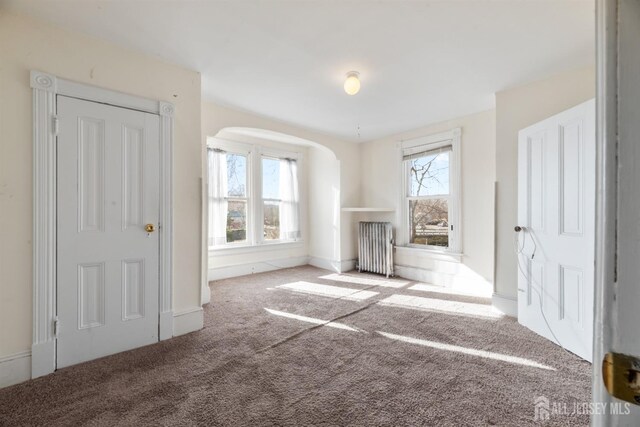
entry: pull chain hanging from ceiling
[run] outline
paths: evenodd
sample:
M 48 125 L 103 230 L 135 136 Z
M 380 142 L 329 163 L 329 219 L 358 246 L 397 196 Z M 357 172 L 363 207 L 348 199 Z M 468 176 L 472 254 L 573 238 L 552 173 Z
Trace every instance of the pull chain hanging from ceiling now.
M 359 72 L 355 71 L 351 71 L 346 74 L 346 79 L 343 86 L 344 90 L 347 94 L 351 96 L 356 95 L 359 91 L 361 86 L 359 76 Z M 357 138 L 360 139 L 361 137 L 361 130 L 359 120 L 357 122 L 356 130 Z

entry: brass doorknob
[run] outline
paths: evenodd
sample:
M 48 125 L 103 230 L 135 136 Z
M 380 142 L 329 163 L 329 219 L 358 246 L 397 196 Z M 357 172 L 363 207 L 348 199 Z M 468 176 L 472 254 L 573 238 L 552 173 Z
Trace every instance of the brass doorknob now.
M 145 227 L 146 232 L 150 233 L 155 231 L 155 225 L 150 223 L 151 224 L 146 224 Z

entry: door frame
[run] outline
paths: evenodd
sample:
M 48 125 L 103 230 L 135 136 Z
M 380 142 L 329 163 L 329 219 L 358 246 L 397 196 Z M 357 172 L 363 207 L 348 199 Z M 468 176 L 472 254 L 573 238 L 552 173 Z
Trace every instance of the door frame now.
M 618 130 L 617 118 L 618 72 L 618 21 L 617 0 L 596 0 L 596 169 L 596 229 L 594 323 L 594 341 L 592 381 L 592 402 L 609 404 L 615 400 L 607 391 L 602 380 L 601 362 L 606 352 L 611 349 L 614 338 L 615 289 L 613 285 L 616 281 L 616 257 L 618 162 L 617 158 Z M 612 421 L 608 415 L 592 415 L 591 422 L 594 426 L 611 425 Z
M 172 177 L 173 151 L 173 138 L 175 106 L 169 102 L 151 100 L 93 86 L 62 79 L 33 69 L 30 74 L 30 84 L 33 95 L 33 329 L 31 358 L 32 362 L 32 379 L 54 372 L 56 368 L 57 318 L 57 285 L 56 281 L 57 253 L 57 225 L 56 142 L 58 122 L 56 115 L 56 96 L 61 95 L 160 115 L 160 185 L 159 260 L 159 341 L 173 337 L 172 265 L 173 251 L 172 213 L 173 203 Z

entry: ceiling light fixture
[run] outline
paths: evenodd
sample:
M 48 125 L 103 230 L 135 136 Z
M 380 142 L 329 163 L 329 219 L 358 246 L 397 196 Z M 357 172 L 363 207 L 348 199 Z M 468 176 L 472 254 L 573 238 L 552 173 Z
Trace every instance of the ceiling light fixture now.
M 349 95 L 354 95 L 358 93 L 360 89 L 361 83 L 360 85 L 359 74 L 357 71 L 350 71 L 347 75 L 347 77 L 344 83 L 344 88 L 345 92 Z

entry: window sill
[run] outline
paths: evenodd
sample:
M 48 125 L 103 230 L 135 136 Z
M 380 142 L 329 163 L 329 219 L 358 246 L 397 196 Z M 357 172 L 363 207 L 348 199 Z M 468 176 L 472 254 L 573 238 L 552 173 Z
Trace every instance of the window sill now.
M 410 254 L 423 256 L 428 258 L 446 261 L 457 262 L 462 262 L 463 257 L 463 253 L 449 252 L 451 251 L 433 249 L 429 248 L 423 248 L 412 246 L 395 246 L 396 250 L 400 253 Z
M 224 256 L 240 254 L 264 252 L 274 250 L 283 250 L 300 248 L 304 247 L 304 241 L 296 241 L 294 242 L 285 242 L 265 243 L 257 245 L 244 245 L 209 248 L 209 255 L 220 256 Z

